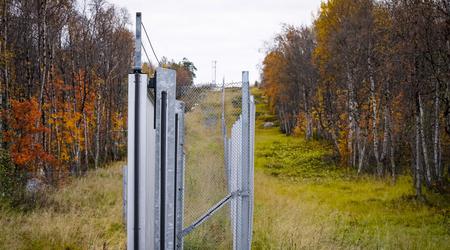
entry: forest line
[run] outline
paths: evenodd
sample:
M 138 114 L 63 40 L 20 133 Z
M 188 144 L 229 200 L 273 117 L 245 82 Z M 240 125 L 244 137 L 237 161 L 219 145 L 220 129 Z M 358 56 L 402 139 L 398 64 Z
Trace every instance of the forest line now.
M 323 138 L 333 144 L 336 157 L 341 164 L 355 169 L 359 173 L 372 173 L 380 177 L 389 176 L 395 181 L 397 174 L 412 173 L 417 197 L 422 195 L 422 187 L 443 191 L 447 182 L 450 152 L 450 3 L 444 0 L 388 0 L 384 1 L 364 0 L 331 0 L 322 3 L 320 10 L 312 25 L 299 27 L 285 25 L 268 49 L 262 67 L 262 85 L 269 100 L 270 109 L 277 115 L 283 131 L 287 134 L 305 134 L 306 138 Z
M 69 175 L 81 175 L 90 167 L 98 167 L 104 163 L 121 159 L 126 151 L 126 122 L 127 112 L 126 93 L 127 89 L 126 77 L 130 69 L 134 47 L 134 35 L 128 28 L 128 13 L 102 0 L 83 2 L 69 0 L 59 1 L 42 1 L 6 0 L 1 2 L 2 19 L 1 40 L 1 114 L 2 172 L 1 176 L 2 182 L 3 198 L 18 202 L 23 201 L 23 187 L 28 180 L 35 178 L 52 185 L 57 185 Z
M 135 41 L 131 26 L 130 15 L 126 9 L 117 7 L 105 0 L 80 1 L 76 0 L 51 0 L 39 1 L 17 0 L 1 0 L 0 4 L 1 16 L 0 47 L 0 97 L 1 117 L 0 121 L 1 139 L 0 199 L 4 199 L 8 203 L 21 203 L 26 200 L 24 189 L 28 183 L 41 183 L 45 185 L 57 186 L 64 182 L 69 175 L 84 175 L 89 168 L 97 168 L 107 163 L 123 159 L 126 155 L 128 75 L 132 69 Z M 195 76 L 196 66 L 186 58 L 179 62 L 162 57 L 160 66 L 177 70 L 177 85 L 191 85 Z M 151 62 L 144 62 L 143 69 L 144 73 L 153 74 L 155 67 Z

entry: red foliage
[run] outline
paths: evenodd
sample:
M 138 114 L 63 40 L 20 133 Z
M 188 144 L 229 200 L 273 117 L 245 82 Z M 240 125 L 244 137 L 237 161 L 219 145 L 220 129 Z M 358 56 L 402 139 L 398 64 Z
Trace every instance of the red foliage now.
M 46 163 L 49 164 L 55 164 L 56 160 L 52 155 L 48 154 L 38 140 L 49 131 L 48 129 L 42 126 L 39 121 L 41 114 L 37 101 L 34 98 L 29 100 L 23 101 L 11 100 L 11 108 L 7 114 L 7 118 L 9 130 L 5 134 L 5 140 L 11 144 L 10 150 L 13 162 L 17 165 L 28 169 L 29 170 L 35 170 L 39 166 Z

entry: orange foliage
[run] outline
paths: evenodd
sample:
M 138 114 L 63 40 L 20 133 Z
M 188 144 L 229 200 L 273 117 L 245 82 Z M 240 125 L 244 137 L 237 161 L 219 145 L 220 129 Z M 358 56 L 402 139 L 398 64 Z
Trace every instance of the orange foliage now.
M 24 101 L 11 100 L 11 108 L 7 117 L 9 129 L 5 134 L 5 138 L 7 142 L 11 143 L 11 148 L 10 146 L 12 160 L 17 165 L 34 171 L 39 165 L 45 164 L 55 164 L 56 162 L 54 157 L 46 152 L 42 146 L 38 141 L 39 137 L 48 132 L 48 129 L 42 126 L 39 121 L 41 114 L 39 110 L 39 106 L 34 97 L 32 99 Z
M 266 56 L 263 62 L 263 74 L 265 94 L 269 97 L 269 105 L 271 112 L 275 112 L 275 105 L 278 98 L 281 98 L 280 93 L 280 89 L 283 85 L 283 81 L 282 77 L 284 74 L 284 70 L 286 63 L 284 58 L 279 51 L 270 51 Z

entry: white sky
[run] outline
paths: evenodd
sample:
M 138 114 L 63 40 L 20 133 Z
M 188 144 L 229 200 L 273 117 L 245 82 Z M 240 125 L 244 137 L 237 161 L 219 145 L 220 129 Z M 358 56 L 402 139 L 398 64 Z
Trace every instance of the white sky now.
M 158 56 L 179 61 L 186 57 L 195 64 L 198 70 L 195 82 L 200 83 L 211 82 L 213 76 L 212 61 L 217 60 L 217 81 L 221 83 L 223 76 L 227 82 L 241 80 L 241 71 L 246 70 L 250 71 L 250 83 L 259 80 L 259 68 L 264 56 L 265 42 L 270 41 L 280 30 L 283 23 L 298 25 L 304 24 L 309 25 L 319 9 L 321 0 L 202 0 L 161 0 L 157 1 L 143 0 L 107 0 L 119 7 L 124 7 L 128 9 L 134 30 L 135 12 L 142 12 L 143 23 L 146 27 Z M 151 60 L 156 64 L 150 53 L 150 47 L 146 46 Z

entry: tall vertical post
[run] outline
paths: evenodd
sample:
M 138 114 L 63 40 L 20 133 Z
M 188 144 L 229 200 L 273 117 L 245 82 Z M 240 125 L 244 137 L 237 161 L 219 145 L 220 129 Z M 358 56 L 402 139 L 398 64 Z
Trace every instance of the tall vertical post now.
M 129 74 L 128 85 L 128 145 L 127 156 L 128 164 L 126 177 L 127 181 L 127 249 L 133 250 L 150 249 L 154 241 L 152 237 L 154 229 L 152 221 L 154 221 L 154 196 L 153 192 L 147 192 L 154 187 L 155 179 L 154 171 L 155 167 L 155 130 L 152 126 L 154 122 L 154 101 L 149 98 L 148 91 L 148 80 L 146 74 L 141 74 L 141 55 L 140 51 L 141 47 L 141 16 L 138 12 L 136 15 L 136 47 L 133 70 L 133 74 Z
M 135 142 L 134 153 L 134 221 L 134 231 L 133 229 L 134 235 L 133 234 L 134 242 L 134 249 L 139 249 L 139 205 L 140 207 L 139 200 L 140 200 L 139 193 L 140 193 L 139 186 L 139 153 L 140 149 L 139 144 L 140 144 L 139 139 L 140 136 L 139 131 L 140 120 L 139 113 L 140 113 L 139 106 L 140 88 L 141 54 L 141 13 L 136 13 L 136 22 L 135 61 L 135 66 L 134 70 L 135 76 L 135 119 L 134 123 L 135 127 L 134 144 Z
M 212 70 L 213 68 L 212 77 L 212 84 L 213 86 L 217 86 L 216 77 L 216 72 L 217 62 L 218 61 L 214 60 L 212 62 Z
M 128 95 L 128 146 L 127 158 L 128 164 L 126 177 L 127 179 L 127 249 L 133 250 L 150 249 L 153 239 L 151 236 L 154 230 L 152 221 L 154 220 L 154 193 L 147 191 L 153 189 L 155 181 L 155 142 L 156 132 L 153 127 L 155 106 L 153 102 L 149 97 L 147 89 L 147 74 L 129 74 Z M 139 79 L 138 83 L 135 78 Z
M 240 213 L 241 222 L 239 226 L 240 228 L 240 238 L 238 244 L 237 249 L 250 249 L 251 243 L 251 229 L 250 227 L 252 218 L 251 214 L 250 179 L 250 140 L 250 105 L 249 82 L 249 71 L 243 71 L 242 74 L 242 135 L 242 140 L 241 177 L 241 194 L 240 192 L 241 200 Z
M 175 151 L 176 155 L 175 164 L 175 175 L 176 195 L 174 207 L 175 207 L 175 243 L 176 249 L 180 250 L 183 249 L 183 238 L 182 234 L 183 226 L 183 219 L 184 201 L 183 197 L 184 187 L 184 148 L 183 150 L 184 142 L 184 118 L 185 106 L 183 102 L 177 101 L 176 115 L 175 124 L 175 145 L 176 149 Z
M 178 157 L 176 147 L 176 117 L 176 71 L 162 68 L 156 68 L 156 97 L 155 102 L 157 103 L 155 116 L 156 122 L 156 141 L 155 149 L 156 153 L 155 164 L 155 172 L 156 180 L 153 193 L 155 194 L 154 227 L 154 249 L 173 249 L 177 246 L 175 245 L 176 217 L 176 178 L 175 167 Z
M 249 146 L 250 144 L 249 151 L 249 194 L 250 212 L 248 224 L 250 236 L 249 234 L 249 246 L 251 249 L 251 244 L 253 228 L 253 222 L 254 200 L 254 156 L 255 134 L 255 116 L 256 114 L 254 97 L 250 94 L 250 113 L 249 115 L 250 119 L 249 128 L 250 132 L 249 139 Z
M 136 14 L 136 26 L 135 49 L 134 68 L 135 73 L 138 72 L 140 73 L 142 68 L 141 53 L 142 40 L 141 29 L 142 25 L 141 14 L 142 13 L 138 12 Z

